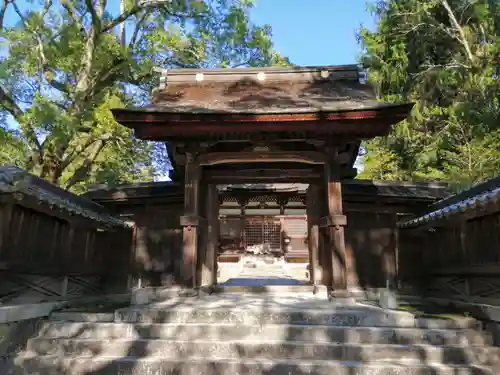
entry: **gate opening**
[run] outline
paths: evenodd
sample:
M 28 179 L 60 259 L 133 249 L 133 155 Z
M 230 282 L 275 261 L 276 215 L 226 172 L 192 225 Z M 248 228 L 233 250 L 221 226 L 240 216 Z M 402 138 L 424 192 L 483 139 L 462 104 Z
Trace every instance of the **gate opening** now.
M 218 283 L 223 285 L 248 286 L 271 285 L 305 285 L 310 283 L 308 246 L 307 241 L 307 219 L 305 215 L 250 215 L 220 216 L 220 245 L 218 259 Z

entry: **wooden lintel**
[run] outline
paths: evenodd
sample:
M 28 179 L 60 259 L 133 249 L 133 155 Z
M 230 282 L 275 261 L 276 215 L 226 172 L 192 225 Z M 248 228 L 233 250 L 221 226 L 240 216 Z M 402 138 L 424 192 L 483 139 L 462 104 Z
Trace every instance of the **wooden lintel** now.
M 207 153 L 199 155 L 198 162 L 201 165 L 215 165 L 231 163 L 235 163 L 282 162 L 294 162 L 308 164 L 323 164 L 326 162 L 326 158 L 324 154 L 314 151 L 291 151 L 267 152 L 264 151 L 260 152 L 240 152 L 236 153 L 232 152 L 221 152 Z
M 234 183 L 238 184 L 243 183 L 274 182 L 303 182 L 305 183 L 320 180 L 322 177 L 321 172 L 313 169 L 290 169 L 286 170 L 282 169 L 276 170 L 277 169 L 251 170 L 243 170 L 235 171 L 229 170 L 209 171 L 205 171 L 204 177 L 206 181 L 219 184 L 230 183 Z

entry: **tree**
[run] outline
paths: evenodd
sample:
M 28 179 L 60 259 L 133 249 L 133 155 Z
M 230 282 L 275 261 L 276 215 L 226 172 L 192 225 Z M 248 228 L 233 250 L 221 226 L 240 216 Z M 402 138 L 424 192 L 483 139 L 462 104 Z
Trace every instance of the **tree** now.
M 14 131 L 5 126 L 0 129 L 0 162 L 13 158 L 15 163 L 52 182 L 79 191 L 89 184 L 102 182 L 111 183 L 149 179 L 156 174 L 165 172 L 166 158 L 164 146 L 139 141 L 132 138 L 129 130 L 115 123 L 109 108 L 146 104 L 151 89 L 156 85 L 155 68 L 231 66 L 287 64 L 286 60 L 272 50 L 270 26 L 255 26 L 249 21 L 248 11 L 252 5 L 251 1 L 222 0 L 202 1 L 169 1 L 155 0 L 142 2 L 122 0 L 118 10 L 104 0 L 47 0 L 23 10 L 17 0 L 4 0 L 0 9 L 1 39 L 7 47 L 7 52 L 0 62 L 0 110 L 14 119 L 20 127 Z M 7 24 L 5 20 L 14 18 L 17 22 Z
M 498 79 L 500 48 L 500 4 L 494 0 L 387 0 L 371 5 L 378 22 L 376 30 L 372 32 L 364 28 L 360 29 L 359 39 L 365 50 L 362 59 L 369 68 L 370 79 L 376 86 L 379 97 L 386 101 L 415 101 L 416 105 L 409 119 L 397 125 L 388 137 L 367 142 L 363 176 L 368 178 L 395 179 L 441 179 L 453 182 L 460 186 L 466 186 L 500 173 L 500 151 L 497 145 L 499 140 L 500 90 Z

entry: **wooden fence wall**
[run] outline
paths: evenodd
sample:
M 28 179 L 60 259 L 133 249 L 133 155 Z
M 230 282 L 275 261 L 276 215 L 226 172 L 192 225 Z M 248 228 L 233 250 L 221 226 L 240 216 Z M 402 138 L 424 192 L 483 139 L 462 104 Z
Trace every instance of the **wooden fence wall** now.
M 132 271 L 137 283 L 140 276 L 141 286 L 166 286 L 183 284 L 182 273 L 183 262 L 181 254 L 182 248 L 182 231 L 179 224 L 183 208 L 182 202 L 157 202 L 153 204 L 144 204 L 144 202 L 132 202 L 128 204 L 122 204 L 112 208 L 116 214 L 132 215 L 135 225 L 133 245 L 130 255 L 130 262 Z
M 365 211 L 358 211 L 346 212 L 347 220 L 347 225 L 345 229 L 346 255 L 348 285 L 351 287 L 359 287 L 362 289 L 369 289 L 385 287 L 388 279 L 392 286 L 396 277 L 397 265 L 397 232 L 396 228 L 397 216 L 396 212 L 371 212 L 368 204 Z
M 132 237 L 132 229 L 118 228 L 112 231 L 98 230 L 91 220 L 63 220 L 55 211 L 59 209 L 52 206 L 53 216 L 50 209 L 36 210 L 12 202 L 8 203 L 0 203 L 0 302 L 40 301 L 67 296 L 102 293 L 105 284 L 111 291 L 125 291 L 130 264 L 130 253 Z
M 500 304 L 500 179 L 498 179 L 496 194 L 492 189 L 481 194 L 480 186 L 475 188 L 476 197 L 462 192 L 463 201 L 454 197 L 449 200 L 455 206 L 447 207 L 445 203 L 438 205 L 441 218 L 432 220 L 423 218 L 421 224 L 399 229 L 400 248 L 399 253 L 399 277 L 403 285 L 421 293 L 451 299 L 461 299 L 479 303 Z M 491 180 L 485 185 L 491 188 Z

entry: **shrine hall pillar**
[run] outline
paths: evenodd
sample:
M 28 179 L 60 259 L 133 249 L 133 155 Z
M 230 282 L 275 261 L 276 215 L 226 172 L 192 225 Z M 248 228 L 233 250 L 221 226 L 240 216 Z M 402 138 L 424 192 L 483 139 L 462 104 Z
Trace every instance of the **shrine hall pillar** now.
M 215 184 L 208 184 L 206 191 L 206 217 L 207 221 L 206 232 L 206 245 L 203 250 L 201 248 L 202 259 L 200 259 L 201 267 L 201 286 L 213 286 L 217 284 L 217 253 L 219 241 L 219 198 L 217 188 Z
M 326 234 L 325 238 L 327 241 L 325 248 L 327 255 L 331 260 L 331 286 L 334 291 L 343 291 L 347 289 L 347 270 L 345 244 L 344 233 L 344 228 L 347 223 L 346 217 L 343 213 L 342 202 L 341 170 L 335 161 L 331 161 L 325 165 L 325 175 L 326 207 L 327 209 L 326 216 L 321 219 L 321 226 Z
M 320 187 L 310 183 L 306 193 L 306 208 L 308 228 L 308 244 L 309 254 L 310 280 L 314 286 L 320 285 L 322 282 L 322 274 L 319 261 L 319 238 L 320 234 L 319 230 L 320 208 L 321 201 L 320 196 Z
M 186 156 L 184 194 L 184 215 L 180 217 L 180 222 L 183 232 L 183 249 L 182 253 L 183 261 L 183 267 L 182 272 L 185 286 L 192 287 L 196 287 L 196 275 L 198 246 L 198 242 L 201 226 L 204 220 L 199 216 L 199 200 L 200 186 L 201 170 L 196 158 L 195 154 L 187 151 Z

